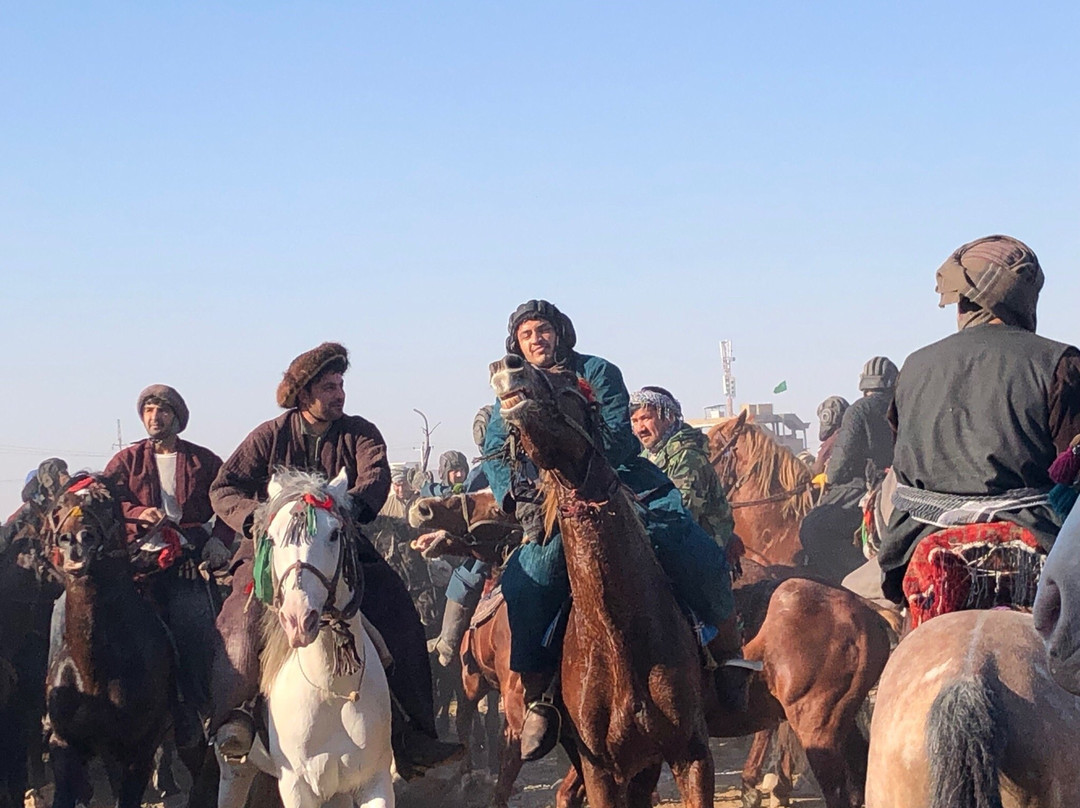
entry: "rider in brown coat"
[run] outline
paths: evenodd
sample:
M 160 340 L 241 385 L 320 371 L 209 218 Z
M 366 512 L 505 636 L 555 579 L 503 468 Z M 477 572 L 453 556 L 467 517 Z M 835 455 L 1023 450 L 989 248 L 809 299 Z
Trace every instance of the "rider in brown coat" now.
M 263 608 L 248 593 L 253 558 L 252 515 L 265 493 L 273 469 L 280 466 L 323 472 L 330 480 L 344 468 L 348 478 L 354 518 L 362 525 L 372 521 L 385 501 L 391 482 L 384 441 L 376 426 L 362 417 L 344 415 L 345 396 L 342 377 L 348 367 L 347 349 L 337 343 L 325 343 L 293 360 L 277 389 L 277 403 L 288 412 L 257 427 L 226 460 L 210 491 L 215 512 L 243 537 L 236 561 L 242 562 L 234 577 L 233 590 L 217 622 L 225 645 L 223 658 L 215 666 L 215 724 L 217 749 L 227 758 L 245 755 L 253 740 L 253 724 L 241 707 L 255 695 L 258 675 L 258 626 Z M 437 741 L 430 674 L 424 631 L 404 584 L 364 537 L 359 550 L 366 584 L 360 610 L 381 633 L 396 660 L 387 677 L 395 701 L 393 744 L 399 772 L 405 777 L 450 758 L 461 747 Z

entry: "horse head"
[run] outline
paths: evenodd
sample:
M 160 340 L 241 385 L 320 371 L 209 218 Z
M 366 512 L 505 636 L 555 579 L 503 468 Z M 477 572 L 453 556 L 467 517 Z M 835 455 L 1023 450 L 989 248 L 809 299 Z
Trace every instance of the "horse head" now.
M 596 422 L 596 410 L 591 391 L 571 372 L 544 371 L 533 367 L 517 356 L 511 354 L 490 365 L 491 384 L 500 401 L 501 416 L 519 441 L 522 449 L 539 469 L 553 472 L 573 488 L 583 484 L 595 456 L 602 454 L 594 437 Z
M 91 571 L 105 558 L 127 560 L 128 554 L 125 539 L 123 516 L 116 496 L 105 479 L 94 475 L 80 475 L 73 478 L 52 504 L 46 519 L 45 537 L 52 564 L 66 576 L 79 577 Z
M 442 539 L 438 549 L 430 548 L 425 557 L 443 554 L 470 555 L 484 561 L 501 562 L 504 548 L 520 542 L 522 530 L 519 520 L 501 510 L 490 488 L 472 493 L 453 494 L 446 497 L 421 497 L 410 507 L 408 517 L 410 526 L 428 533 L 443 531 L 447 535 Z
M 324 613 L 334 619 L 343 615 L 340 601 L 351 590 L 354 596 L 344 608 L 355 612 L 360 587 L 359 570 L 347 532 L 352 531 L 346 475 L 343 469 L 330 484 L 321 475 L 291 470 L 279 470 L 272 476 L 267 489 L 269 499 L 255 513 L 256 541 L 268 542 L 274 603 L 279 621 L 291 647 L 303 647 L 312 643 L 318 635 Z

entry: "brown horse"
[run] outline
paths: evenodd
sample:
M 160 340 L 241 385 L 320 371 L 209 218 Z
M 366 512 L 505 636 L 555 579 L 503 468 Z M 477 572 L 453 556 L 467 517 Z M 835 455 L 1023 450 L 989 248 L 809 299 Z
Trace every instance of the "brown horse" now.
M 46 541 L 51 550 L 53 564 L 64 574 L 66 607 L 62 647 L 51 662 L 46 684 L 46 697 L 51 724 L 50 753 L 56 786 L 54 808 L 72 808 L 78 802 L 89 804 L 91 793 L 86 767 L 91 756 L 100 755 L 108 765 L 118 807 L 138 808 L 151 773 L 155 751 L 170 726 L 170 711 L 176 692 L 174 651 L 163 623 L 135 587 L 126 544 L 123 517 L 115 494 L 104 479 L 86 476 L 74 478 L 50 511 Z
M 1080 790 L 1080 752 L 1075 744 L 1080 731 L 1080 699 L 1056 686 L 1049 673 L 1045 652 L 1030 615 L 1012 611 L 962 611 L 935 617 L 908 635 L 897 647 L 881 679 L 872 723 L 866 808 L 893 808 L 897 806 L 926 806 L 930 808 L 1060 808 L 1074 805 Z
M 714 798 L 713 766 L 702 708 L 706 684 L 693 635 L 676 602 L 629 495 L 596 443 L 596 415 L 572 374 L 550 374 L 536 369 L 510 354 L 491 366 L 491 382 L 501 402 L 503 420 L 517 435 L 522 449 L 545 476 L 548 502 L 557 512 L 573 601 L 562 646 L 561 697 L 574 728 L 587 798 L 593 808 L 624 806 L 648 808 L 663 763 L 667 761 L 686 807 L 707 808 Z
M 764 568 L 744 560 L 745 573 L 735 588 L 736 607 L 746 627 L 746 657 L 763 662 L 763 670 L 752 679 L 749 713 L 734 718 L 710 712 L 710 733 L 720 738 L 757 732 L 742 774 L 745 805 L 754 805 L 761 799 L 756 788 L 760 781 L 770 738 L 786 719 L 807 750 L 809 760 L 830 808 L 847 808 L 860 803 L 867 754 L 856 724 L 857 711 L 885 665 L 889 649 L 889 632 L 874 610 L 854 594 L 813 581 L 799 579 L 781 583 L 778 577 L 794 575 L 794 568 Z M 431 499 L 419 502 L 413 525 L 431 531 L 423 545 L 425 551 L 496 558 L 490 542 L 500 541 L 494 525 L 501 522 L 508 533 L 517 523 L 496 508 L 492 494 L 488 491 L 441 500 Z M 493 617 L 467 636 L 462 647 L 475 657 L 486 682 L 500 687 L 507 709 L 506 739 L 496 794 L 503 806 L 522 764 L 514 742 L 520 736 L 523 702 L 520 678 L 509 670 L 509 629 L 504 606 Z M 572 768 L 558 790 L 558 808 L 580 804 L 580 775 Z M 484 540 L 455 538 L 472 532 L 471 525 L 481 520 L 489 524 Z M 785 785 L 790 790 L 790 775 L 780 771 L 781 786 L 773 792 L 782 797 Z
M 736 532 L 743 540 L 749 558 L 763 565 L 802 565 L 804 552 L 799 537 L 800 524 L 814 504 L 810 469 L 789 451 L 774 441 L 763 428 L 748 421 L 746 411 L 737 418 L 727 419 L 713 428 L 708 435 L 711 459 L 732 509 Z

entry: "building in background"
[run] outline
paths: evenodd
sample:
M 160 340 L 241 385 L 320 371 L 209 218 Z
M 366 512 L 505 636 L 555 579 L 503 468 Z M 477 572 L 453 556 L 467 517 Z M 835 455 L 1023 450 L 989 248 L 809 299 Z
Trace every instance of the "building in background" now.
M 744 404 L 738 412 L 746 411 L 751 421 L 765 429 L 775 441 L 797 455 L 807 449 L 806 431 L 811 425 L 792 413 L 775 413 L 771 402 L 760 404 Z M 726 403 L 705 407 L 705 419 L 687 419 L 688 423 L 706 433 L 728 417 Z

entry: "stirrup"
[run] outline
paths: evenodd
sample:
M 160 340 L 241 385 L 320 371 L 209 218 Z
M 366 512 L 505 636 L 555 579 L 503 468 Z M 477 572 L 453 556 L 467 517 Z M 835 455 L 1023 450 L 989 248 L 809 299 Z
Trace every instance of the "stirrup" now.
M 545 692 L 541 697 L 527 705 L 523 722 L 521 757 L 524 762 L 529 762 L 543 758 L 554 749 L 560 739 L 562 730 L 562 714 L 550 693 Z M 525 735 L 524 726 L 528 721 L 530 713 L 545 721 L 546 727 L 541 737 L 535 740 L 535 746 L 527 750 L 524 745 Z
M 242 763 L 249 754 L 258 733 L 258 726 L 252 710 L 246 704 L 232 710 L 215 734 L 213 741 L 214 746 L 226 761 L 233 763 Z M 237 748 L 227 751 L 221 746 L 218 736 L 222 728 L 230 724 L 237 726 L 242 726 L 246 729 L 250 729 L 251 741 L 243 751 Z

